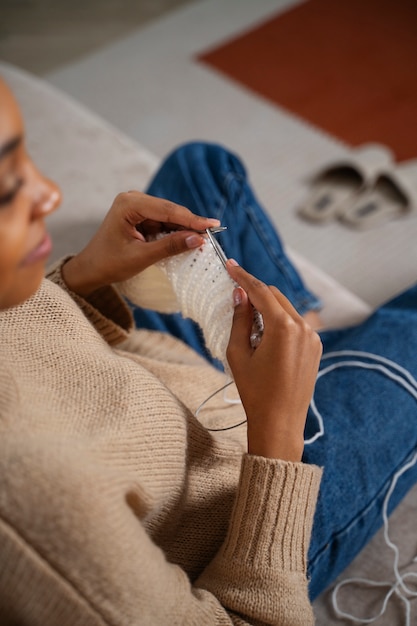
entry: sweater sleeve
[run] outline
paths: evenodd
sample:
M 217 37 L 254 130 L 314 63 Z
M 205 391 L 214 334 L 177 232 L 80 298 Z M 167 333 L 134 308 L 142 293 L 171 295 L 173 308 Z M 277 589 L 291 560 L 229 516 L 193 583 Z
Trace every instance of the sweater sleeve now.
M 212 592 L 225 607 L 241 616 L 245 615 L 248 623 L 306 626 L 315 622 L 309 601 L 306 574 L 307 556 L 315 508 L 322 471 L 315 466 L 273 460 L 246 454 L 243 458 L 240 482 L 227 536 L 220 550 L 198 580 L 197 585 Z
M 69 258 L 68 256 L 58 262 L 50 268 L 47 274 L 47 278 L 56 284 L 69 294 L 96 329 L 110 345 L 115 345 L 125 340 L 128 336 L 129 332 L 133 327 L 133 320 L 132 315 L 124 300 L 115 287 L 111 286 L 104 287 L 97 290 L 87 298 L 82 297 L 68 289 L 62 275 L 62 267 Z
M 50 626 L 72 624 L 125 626 L 131 624 L 194 626 L 256 625 L 305 626 L 313 623 L 312 610 L 308 601 L 305 563 L 314 508 L 321 471 L 311 466 L 273 461 L 247 455 L 243 459 L 240 482 L 227 536 L 223 545 L 196 582 L 191 584 L 185 572 L 178 566 L 168 561 L 144 526 L 148 505 L 137 483 L 126 484 L 124 499 L 112 475 L 74 439 L 64 445 L 44 437 L 23 444 L 21 437 L 14 446 L 10 441 L 1 459 L 0 536 L 0 555 L 3 565 L 0 572 L 0 620 L 2 624 L 18 623 L 24 626 Z

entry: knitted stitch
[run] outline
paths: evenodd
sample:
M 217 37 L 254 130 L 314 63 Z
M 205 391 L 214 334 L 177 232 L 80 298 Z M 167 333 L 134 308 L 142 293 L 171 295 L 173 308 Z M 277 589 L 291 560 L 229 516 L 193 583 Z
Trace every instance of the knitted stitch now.
M 211 244 L 208 242 L 200 248 L 165 259 L 158 264 L 168 277 L 180 306 L 180 310 L 184 317 L 189 317 L 199 324 L 202 330 L 206 345 L 213 357 L 219 359 L 228 371 L 226 351 L 229 340 L 233 314 L 233 306 L 232 293 L 236 285 L 226 271 Z
M 190 318 L 201 327 L 206 345 L 212 356 L 222 362 L 227 372 L 231 374 L 226 355 L 233 315 L 233 304 L 232 295 L 236 284 L 229 276 L 212 245 L 208 241 L 203 247 L 164 259 L 154 266 L 154 272 L 151 280 L 144 281 L 141 273 L 118 285 L 119 290 L 134 304 L 147 307 L 163 312 L 173 312 L 178 309 L 184 317 Z M 263 331 L 263 321 L 260 313 L 254 310 L 254 324 L 251 340 L 253 346 L 258 345 Z M 157 271 L 158 267 L 169 280 L 164 283 Z M 155 294 L 155 288 L 159 290 L 159 294 Z M 159 238 L 167 235 L 160 233 Z M 156 282 L 152 285 L 152 278 Z

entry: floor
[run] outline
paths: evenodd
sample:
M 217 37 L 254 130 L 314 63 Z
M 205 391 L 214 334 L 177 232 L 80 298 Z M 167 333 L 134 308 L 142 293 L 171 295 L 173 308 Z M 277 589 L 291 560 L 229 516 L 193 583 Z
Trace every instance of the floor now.
M 182 5 L 186 4 L 191 0 L 87 0 L 73 0 L 69 2 L 65 0 L 1 0 L 0 43 L 0 58 L 36 74 L 42 75 L 59 67 L 75 61 L 99 48 L 107 45 Z

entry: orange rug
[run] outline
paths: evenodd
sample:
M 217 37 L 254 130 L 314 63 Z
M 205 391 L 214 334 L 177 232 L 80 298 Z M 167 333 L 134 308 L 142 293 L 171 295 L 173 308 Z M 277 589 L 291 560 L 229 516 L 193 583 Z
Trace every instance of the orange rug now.
M 223 45 L 200 55 L 198 60 L 211 66 L 244 85 L 258 94 L 283 107 L 352 146 L 371 141 L 383 143 L 390 147 L 399 161 L 417 157 L 417 0 L 309 0 Z

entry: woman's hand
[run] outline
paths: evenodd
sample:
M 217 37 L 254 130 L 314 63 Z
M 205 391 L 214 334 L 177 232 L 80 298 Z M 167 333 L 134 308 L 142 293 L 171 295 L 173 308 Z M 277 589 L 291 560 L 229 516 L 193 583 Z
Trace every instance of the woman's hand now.
M 304 428 L 309 404 L 313 393 L 323 346 L 319 337 L 277 288 L 267 286 L 229 260 L 228 265 L 229 275 L 241 286 L 235 290 L 235 314 L 227 354 L 228 361 L 233 373 L 247 417 L 248 425 L 248 450 L 251 454 L 290 461 L 301 461 L 304 444 Z M 255 349 L 251 347 L 250 340 L 253 318 L 252 305 L 262 314 L 265 328 L 260 345 Z
M 195 215 L 186 208 L 166 200 L 150 196 L 137 191 L 131 191 L 118 195 L 98 231 L 84 249 L 63 266 L 63 277 L 69 288 L 85 298 L 98 288 L 127 279 L 162 259 L 203 245 L 205 241 L 201 234 L 192 231 L 200 230 L 219 225 L 219 221 Z M 171 230 L 177 231 L 159 240 L 148 241 L 147 237 Z

